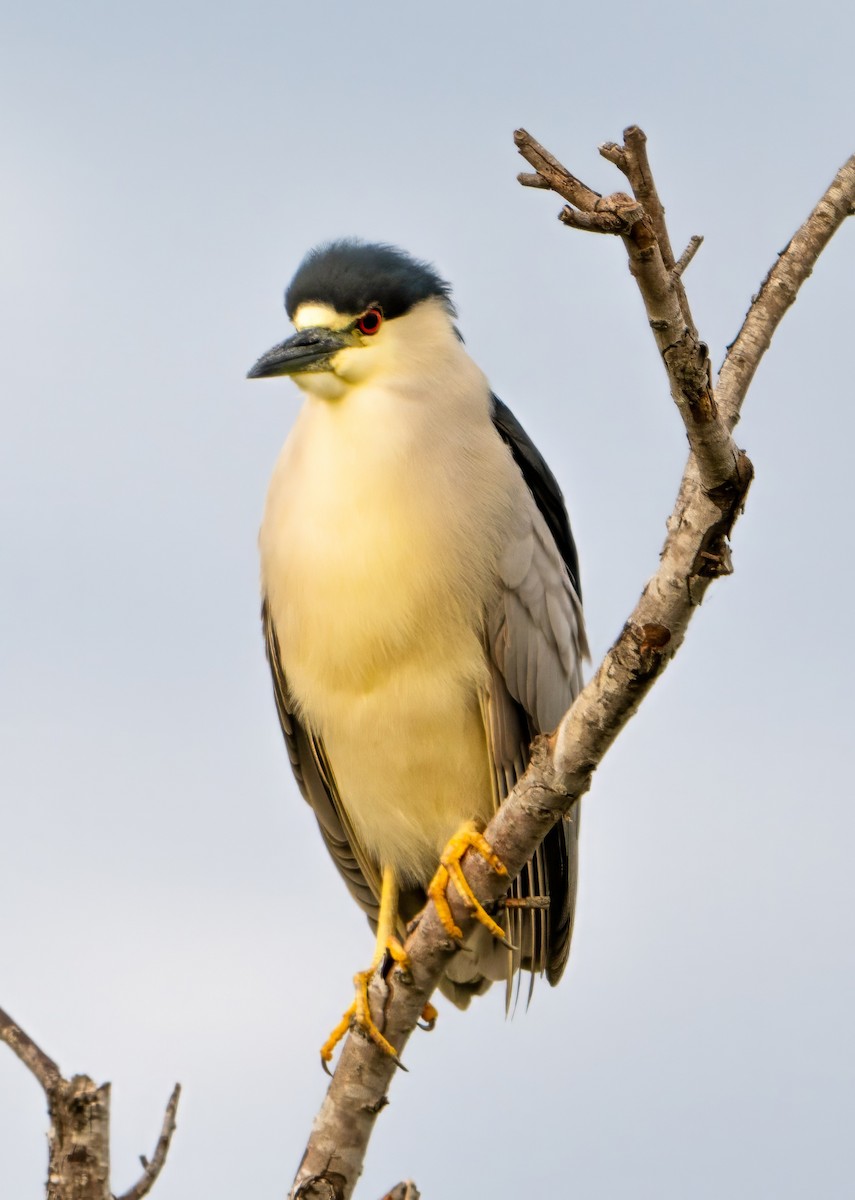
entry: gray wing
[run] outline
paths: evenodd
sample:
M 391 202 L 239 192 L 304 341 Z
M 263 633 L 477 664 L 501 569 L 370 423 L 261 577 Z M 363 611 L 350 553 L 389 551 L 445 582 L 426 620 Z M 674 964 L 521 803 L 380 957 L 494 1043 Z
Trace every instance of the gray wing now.
M 494 424 L 510 449 L 527 486 L 529 502 L 517 513 L 500 561 L 501 594 L 488 618 L 486 634 L 491 665 L 491 685 L 487 705 L 488 732 L 494 763 L 497 798 L 501 802 L 527 766 L 529 745 L 535 734 L 553 730 L 582 687 L 581 666 L 588 653 L 579 594 L 576 552 L 560 489 L 544 460 L 509 410 L 494 397 Z M 559 980 L 569 955 L 576 891 L 578 851 L 578 804 L 569 817 L 555 826 L 516 882 L 516 896 L 549 896 L 549 909 L 509 909 L 511 941 L 520 948 L 519 964 L 534 972 L 545 972 L 551 985 Z
M 313 810 L 325 843 L 352 896 L 367 915 L 372 928 L 376 928 L 379 912 L 380 876 L 376 865 L 370 861 L 354 834 L 341 801 L 322 743 L 302 726 L 296 715 L 289 696 L 275 628 L 266 601 L 262 605 L 262 621 L 267 655 L 271 671 L 276 705 L 292 768 L 301 793 Z

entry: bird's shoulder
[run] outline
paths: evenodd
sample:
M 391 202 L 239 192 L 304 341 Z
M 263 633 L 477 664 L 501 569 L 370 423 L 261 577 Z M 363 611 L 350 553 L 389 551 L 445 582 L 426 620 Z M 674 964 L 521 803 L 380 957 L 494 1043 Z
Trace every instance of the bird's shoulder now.
M 562 491 L 546 460 L 510 408 L 495 394 L 491 392 L 491 412 L 493 425 L 510 450 L 537 507 L 545 522 L 566 567 L 577 596 L 581 599 L 581 591 L 578 556 Z

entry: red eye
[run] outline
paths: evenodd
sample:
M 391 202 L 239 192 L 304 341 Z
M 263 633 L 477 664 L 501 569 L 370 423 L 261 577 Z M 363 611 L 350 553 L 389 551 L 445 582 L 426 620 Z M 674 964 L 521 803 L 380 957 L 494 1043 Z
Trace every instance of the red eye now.
M 381 311 L 376 308 L 371 308 L 358 319 L 357 323 L 357 327 L 362 334 L 370 336 L 377 333 L 382 323 L 383 319 Z

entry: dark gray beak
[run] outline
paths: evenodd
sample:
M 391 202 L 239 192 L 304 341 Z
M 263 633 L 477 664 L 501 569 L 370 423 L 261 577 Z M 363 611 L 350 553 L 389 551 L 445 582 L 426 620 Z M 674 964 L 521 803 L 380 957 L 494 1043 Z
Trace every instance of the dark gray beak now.
M 294 374 L 306 371 L 320 371 L 329 369 L 329 359 L 338 351 L 352 344 L 352 340 L 348 331 L 334 331 L 320 327 L 313 327 L 301 331 L 282 343 L 274 347 L 259 359 L 248 373 L 247 378 L 251 379 Z

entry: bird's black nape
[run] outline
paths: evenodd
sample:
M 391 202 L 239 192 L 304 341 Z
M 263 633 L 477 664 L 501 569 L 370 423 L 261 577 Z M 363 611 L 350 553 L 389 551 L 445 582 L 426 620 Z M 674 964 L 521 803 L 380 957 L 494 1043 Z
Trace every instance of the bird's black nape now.
M 455 312 L 450 296 L 450 285 L 442 279 L 432 266 L 388 245 L 367 243 L 354 239 L 345 239 L 324 244 L 310 251 L 299 267 L 285 294 L 285 308 L 291 320 L 300 305 L 311 302 L 327 304 L 340 313 L 358 314 L 374 303 L 380 306 L 387 320 L 406 314 L 415 304 L 430 297 L 440 297 L 452 318 Z

